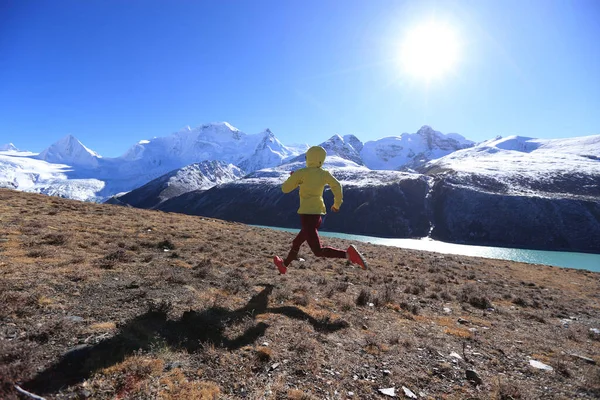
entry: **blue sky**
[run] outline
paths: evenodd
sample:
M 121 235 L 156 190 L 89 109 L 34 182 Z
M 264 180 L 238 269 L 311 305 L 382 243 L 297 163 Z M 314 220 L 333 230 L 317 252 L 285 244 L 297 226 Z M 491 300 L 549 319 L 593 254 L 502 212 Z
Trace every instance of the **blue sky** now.
M 427 124 L 444 133 L 455 132 L 475 141 L 514 134 L 543 138 L 554 138 L 600 134 L 600 2 L 596 0 L 406 1 L 396 0 L 284 1 L 248 0 L 196 1 L 108 0 L 46 1 L 6 0 L 0 2 L 0 144 L 12 142 L 23 150 L 39 151 L 67 134 L 73 134 L 87 146 L 105 156 L 118 156 L 139 140 L 169 134 L 187 125 L 194 127 L 212 121 L 227 121 L 250 135 L 269 127 L 283 143 L 318 143 L 335 134 L 355 134 L 363 141 L 414 131 Z M 397 61 L 402 40 L 412 27 L 431 18 L 453 27 L 460 42 L 458 62 L 448 74 L 430 82 L 405 74 Z

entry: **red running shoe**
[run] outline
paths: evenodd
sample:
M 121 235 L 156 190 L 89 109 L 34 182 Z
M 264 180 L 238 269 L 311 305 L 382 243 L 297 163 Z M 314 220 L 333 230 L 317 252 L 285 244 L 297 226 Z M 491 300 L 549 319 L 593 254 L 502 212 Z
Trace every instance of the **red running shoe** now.
M 354 245 L 350 245 L 347 250 L 346 254 L 347 258 L 350 262 L 354 264 L 358 264 L 363 270 L 367 270 L 367 265 L 365 260 L 362 254 L 358 251 Z
M 284 262 L 282 258 L 278 256 L 275 256 L 273 260 L 273 261 L 280 273 L 280 274 L 284 274 L 287 272 L 287 268 L 284 264 Z

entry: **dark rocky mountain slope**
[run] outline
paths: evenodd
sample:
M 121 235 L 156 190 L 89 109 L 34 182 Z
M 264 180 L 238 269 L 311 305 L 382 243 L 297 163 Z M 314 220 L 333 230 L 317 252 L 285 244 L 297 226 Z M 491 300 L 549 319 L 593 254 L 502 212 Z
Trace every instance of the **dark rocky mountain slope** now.
M 357 234 L 391 237 L 419 237 L 426 236 L 430 228 L 425 199 L 428 189 L 427 179 L 417 174 L 406 174 L 395 172 L 370 171 L 361 173 L 362 178 L 369 177 L 377 181 L 382 180 L 382 175 L 386 175 L 385 183 L 359 185 L 344 185 L 344 203 L 339 213 L 328 213 L 322 228 L 325 230 Z M 179 212 L 253 224 L 295 228 L 299 226 L 299 219 L 296 212 L 299 206 L 298 192 L 283 194 L 279 184 L 286 178 L 286 173 L 273 172 L 274 177 L 259 177 L 261 173 L 255 173 L 244 179 L 215 187 L 206 191 L 198 191 L 190 192 L 164 202 L 157 208 L 164 211 Z M 343 183 L 355 177 L 357 172 L 341 170 L 333 172 Z M 323 195 L 328 209 L 333 203 L 333 194 L 327 189 Z

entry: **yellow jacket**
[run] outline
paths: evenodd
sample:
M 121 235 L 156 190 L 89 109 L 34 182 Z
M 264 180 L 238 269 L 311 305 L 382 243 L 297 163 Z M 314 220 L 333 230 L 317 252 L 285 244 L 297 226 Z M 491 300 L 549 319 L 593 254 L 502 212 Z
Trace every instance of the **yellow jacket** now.
M 326 214 L 326 208 L 323 199 L 323 193 L 325 185 L 329 185 L 334 195 L 334 207 L 339 209 L 343 201 L 342 186 L 329 172 L 321 168 L 326 157 L 326 153 L 325 149 L 319 146 L 312 146 L 306 153 L 306 163 L 307 167 L 294 171 L 292 175 L 282 184 L 282 192 L 289 193 L 299 186 L 300 206 L 298 210 L 298 214 L 305 214 L 322 215 Z

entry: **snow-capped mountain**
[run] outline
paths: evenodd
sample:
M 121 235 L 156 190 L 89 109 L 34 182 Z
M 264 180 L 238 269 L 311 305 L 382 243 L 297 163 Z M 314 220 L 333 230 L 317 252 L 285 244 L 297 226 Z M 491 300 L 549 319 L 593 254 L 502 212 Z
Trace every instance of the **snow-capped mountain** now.
M 129 149 L 124 155 L 105 164 L 105 170 L 110 172 L 108 185 L 112 192 L 110 195 L 136 188 L 169 172 L 197 162 L 209 160 L 215 160 L 238 166 L 248 172 L 258 169 L 280 165 L 285 159 L 297 154 L 280 143 L 272 132 L 268 129 L 260 134 L 249 135 L 226 123 L 218 123 L 206 124 L 194 129 L 187 127 L 169 136 L 140 141 Z M 119 177 L 118 181 L 110 177 Z
M 307 144 L 284 146 L 270 130 L 251 135 L 244 133 L 227 122 L 206 124 L 195 128 L 187 127 L 168 136 L 140 141 L 126 151 L 123 156 L 115 158 L 105 158 L 88 148 L 72 135 L 67 135 L 37 155 L 17 152 L 13 146 L 6 145 L 4 153 L 15 152 L 21 157 L 32 157 L 48 164 L 30 163 L 26 174 L 19 173 L 13 158 L 2 167 L 3 174 L 0 178 L 5 185 L 21 190 L 31 190 L 69 197 L 75 193 L 76 198 L 92 200 L 105 199 L 118 193 L 127 192 L 184 166 L 208 160 L 215 160 L 238 166 L 247 173 L 265 168 L 275 167 L 290 162 L 301 162 L 293 168 L 300 168 L 304 162 L 303 152 L 308 148 Z M 399 169 L 404 163 L 414 161 L 415 157 L 426 159 L 443 155 L 455 147 L 467 146 L 471 143 L 458 135 L 443 135 L 425 126 L 415 134 L 404 134 L 399 137 L 385 138 L 364 144 L 354 135 L 335 135 L 321 144 L 329 154 L 328 165 L 337 167 L 350 165 L 355 166 L 365 165 L 372 169 Z M 48 170 L 58 173 L 56 180 L 46 179 L 35 180 L 35 176 L 46 176 Z M 33 171 L 33 166 L 41 168 L 38 172 Z M 404 143 L 400 149 L 397 143 Z
M 433 174 L 443 174 L 483 191 L 487 190 L 515 195 L 530 194 L 541 196 L 557 197 L 563 194 L 568 197 L 581 196 L 600 199 L 600 135 L 563 139 L 536 139 L 518 136 L 510 136 L 506 138 L 498 138 L 481 143 L 473 147 L 457 151 L 427 164 L 422 168 L 422 172 Z
M 543 140 L 518 137 L 498 138 L 449 154 L 422 167 L 422 174 L 370 169 L 336 155 L 328 156 L 324 166 L 344 185 L 344 202 L 339 213 L 328 215 L 323 229 L 384 237 L 411 237 L 428 235 L 439 240 L 472 244 L 573 251 L 600 252 L 600 136 L 559 140 Z M 252 224 L 297 227 L 298 194 L 285 195 L 281 191 L 281 184 L 289 175 L 289 171 L 304 167 L 304 162 L 298 157 L 295 161 L 275 168 L 259 170 L 231 183 L 220 185 L 203 192 L 190 192 L 162 203 L 158 208 L 167 211 L 219 218 Z M 425 134 L 420 137 L 433 139 L 425 148 L 453 146 L 460 138 L 439 142 L 440 138 Z M 327 206 L 332 204 L 331 193 L 327 189 L 324 196 Z M 330 141 L 343 148 L 344 137 Z
M 362 147 L 362 142 L 353 135 L 347 135 L 342 138 L 340 135 L 334 135 L 327 141 L 320 144 L 327 152 L 328 155 L 335 155 L 354 162 L 359 165 L 365 165 L 360 154 L 360 150 Z
M 347 135 L 343 137 L 336 134 L 326 141 L 318 144 L 326 150 L 327 154 L 326 163 L 331 157 L 335 157 L 349 161 L 353 164 L 360 165 L 364 165 L 363 161 L 360 155 L 360 150 L 356 149 L 362 149 L 362 142 L 353 135 Z M 294 163 L 299 162 L 304 163 L 304 154 L 300 155 L 288 161 Z
M 350 146 L 357 152 L 360 154 L 364 146 L 364 144 L 354 135 L 344 135 L 343 137 L 344 143 L 346 143 Z
M 73 166 L 77 166 L 87 168 L 94 168 L 98 167 L 99 161 L 102 157 L 95 152 L 86 147 L 77 139 L 71 135 L 67 135 L 47 148 L 38 155 L 37 158 L 50 163 L 65 164 Z
M 281 165 L 283 160 L 295 154 L 279 142 L 270 130 L 254 135 L 248 135 L 227 123 L 223 122 L 203 125 L 194 129 L 188 127 L 170 136 L 141 141 L 126 152 L 120 159 L 131 162 L 144 169 L 160 166 L 164 168 L 179 168 L 192 163 L 207 160 L 216 160 L 240 166 L 244 165 L 251 170 Z
M 328 156 L 333 155 L 349 160 L 359 165 L 364 165 L 372 170 L 404 170 L 415 169 L 431 160 L 439 158 L 458 150 L 473 146 L 474 142 L 466 139 L 462 136 L 454 133 L 444 134 L 434 130 L 428 126 L 424 126 L 417 132 L 412 134 L 404 133 L 399 136 L 391 136 L 363 143 L 355 135 L 335 135 L 319 145 L 326 149 Z M 299 156 L 291 161 L 301 161 L 304 156 Z
M 296 155 L 298 153 L 288 148 L 281 143 L 269 129 L 268 129 L 262 133 L 262 137 L 254 148 L 254 152 L 240 163 L 239 166 L 244 170 L 250 172 L 264 168 L 273 167 L 279 165 L 285 160 Z
M 353 135 L 335 135 L 321 144 L 328 152 L 325 168 L 331 169 L 345 186 L 347 221 L 332 223 L 335 228 L 347 232 L 397 237 L 422 236 L 428 232 L 437 239 L 472 243 L 592 251 L 600 240 L 596 215 L 600 215 L 600 167 L 600 136 L 557 140 L 543 140 L 520 137 L 496 138 L 477 145 L 457 134 L 443 134 L 425 126 L 415 133 L 389 137 L 364 143 Z M 168 136 L 139 141 L 119 158 L 103 158 L 72 136 L 65 137 L 39 154 L 20 152 L 8 146 L 0 154 L 0 186 L 84 200 L 102 201 L 116 194 L 140 189 L 120 198 L 123 202 L 146 208 L 154 207 L 183 212 L 200 212 L 213 216 L 255 223 L 276 225 L 277 216 L 295 224 L 294 211 L 272 209 L 294 201 L 294 196 L 281 197 L 280 185 L 289 172 L 306 166 L 303 153 L 309 145 L 284 146 L 270 130 L 249 136 L 225 122 L 180 130 Z M 402 174 L 398 169 L 419 169 L 421 174 Z M 524 221 L 542 233 L 530 234 Z M 250 175 L 243 178 L 240 168 Z
M 168 136 L 139 141 L 122 156 L 117 158 L 104 158 L 84 145 L 72 135 L 68 135 L 41 152 L 36 158 L 52 163 L 58 163 L 72 167 L 64 179 L 93 179 L 103 182 L 99 191 L 89 199 L 107 198 L 117 193 L 126 192 L 143 185 L 169 172 L 197 162 L 208 160 L 217 160 L 235 165 L 247 172 L 278 166 L 286 162 L 304 161 L 302 153 L 309 145 L 297 145 L 288 147 L 282 144 L 270 130 L 257 134 L 249 135 L 225 122 L 202 125 L 194 129 L 187 127 Z M 371 164 L 372 169 L 381 166 L 381 160 L 377 160 L 378 155 L 369 157 L 368 148 L 355 135 L 335 136 L 320 144 L 329 152 L 329 165 L 339 166 Z M 416 142 L 420 147 L 409 152 L 411 155 L 422 148 L 421 142 L 427 143 L 431 154 L 441 154 L 436 146 L 446 144 L 435 131 L 420 129 L 420 134 L 424 139 L 420 142 Z M 37 186 L 37 191 L 59 193 L 61 190 Z M 398 160 L 393 160 L 395 169 L 401 166 Z M 375 142 L 384 142 L 389 139 L 384 139 Z M 66 187 L 61 183 L 60 188 Z
M 20 190 L 27 190 L 70 197 L 72 193 L 70 180 L 79 180 L 72 184 L 79 187 L 82 182 L 95 182 L 76 194 L 77 199 L 98 201 L 119 193 L 127 192 L 143 185 L 171 171 L 202 161 L 219 161 L 242 167 L 248 172 L 258 169 L 277 166 L 300 153 L 297 148 L 289 149 L 280 142 L 269 129 L 259 134 L 248 135 L 227 123 L 218 123 L 206 124 L 194 129 L 187 127 L 169 136 L 140 141 L 129 149 L 123 156 L 115 158 L 104 158 L 84 145 L 72 135 L 68 135 L 50 146 L 39 154 L 15 152 L 14 147 L 4 146 L 7 150 L 3 151 L 5 161 L 0 168 L 0 181 L 6 186 Z M 58 180 L 45 179 L 36 180 L 35 176 L 46 176 L 50 170 Z M 24 157 L 35 159 L 42 163 L 27 162 Z M 13 158 L 8 159 L 9 154 L 20 158 L 18 163 Z M 23 163 L 27 163 L 25 176 L 22 172 Z
M 448 134 L 443 134 L 426 125 L 413 134 L 404 133 L 399 136 L 392 136 L 373 141 L 366 142 L 360 153 L 365 165 L 371 169 L 397 170 L 403 168 L 410 168 L 414 169 L 433 159 L 437 159 L 458 150 L 473 146 L 474 142 L 466 139 L 460 135 L 452 133 Z
M 187 165 L 200 160 L 215 159 L 227 162 L 239 162 L 244 157 L 239 150 L 242 144 L 246 144 L 247 135 L 225 122 L 223 123 L 206 124 L 194 129 L 187 127 L 169 136 L 140 141 L 126 152 L 121 158 L 126 161 L 143 163 L 149 166 L 160 164 L 178 164 Z
M 226 164 L 219 161 L 202 161 L 204 162 L 192 164 L 177 170 L 172 171 L 144 185 L 125 194 L 116 196 L 108 201 L 117 204 L 125 204 L 142 208 L 153 208 L 159 204 L 171 198 L 179 196 L 190 191 L 199 190 L 206 190 L 216 185 L 233 181 L 243 177 L 244 173 L 241 169 L 231 164 Z
M 0 146 L 0 151 L 6 152 L 7 151 L 19 151 L 14 145 L 13 143 L 7 143 L 9 144 L 1 145 Z
M 544 140 L 515 136 L 487 141 L 473 147 L 455 152 L 425 165 L 421 171 L 437 179 L 430 194 L 431 207 L 436 216 L 431 236 L 441 240 L 518 247 L 595 252 L 600 252 L 600 135 L 568 139 Z

